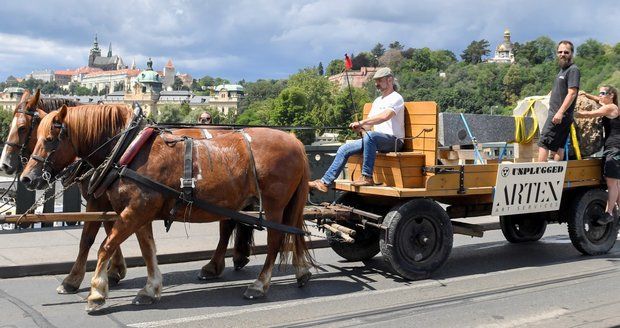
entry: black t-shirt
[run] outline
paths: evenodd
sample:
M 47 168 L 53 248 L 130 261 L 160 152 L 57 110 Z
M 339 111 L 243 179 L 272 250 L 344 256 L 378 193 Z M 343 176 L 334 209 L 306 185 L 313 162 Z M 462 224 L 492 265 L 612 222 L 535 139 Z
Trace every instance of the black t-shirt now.
M 551 94 L 549 104 L 549 111 L 553 113 L 557 113 L 568 93 L 568 88 L 575 88 L 579 89 L 580 83 L 580 72 L 578 68 L 575 64 L 571 64 L 568 68 L 562 68 L 556 77 Z M 576 102 L 576 97 L 575 99 L 568 109 L 566 110 L 565 115 L 572 117 Z

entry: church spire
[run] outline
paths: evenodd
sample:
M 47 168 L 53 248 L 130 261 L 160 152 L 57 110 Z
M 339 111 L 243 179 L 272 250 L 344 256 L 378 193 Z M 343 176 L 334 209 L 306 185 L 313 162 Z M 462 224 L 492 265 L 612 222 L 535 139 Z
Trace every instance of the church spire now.
M 96 33 L 94 38 L 93 49 L 95 50 L 99 50 L 98 45 L 98 38 Z
M 107 57 L 112 57 L 112 50 L 111 41 L 109 44 L 109 49 L 107 55 Z

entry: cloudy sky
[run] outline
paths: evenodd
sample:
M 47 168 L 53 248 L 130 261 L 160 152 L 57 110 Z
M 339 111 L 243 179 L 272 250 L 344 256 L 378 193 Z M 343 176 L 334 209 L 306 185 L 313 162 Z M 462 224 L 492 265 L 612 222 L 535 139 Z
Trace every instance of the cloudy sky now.
M 243 79 L 251 81 L 261 78 L 284 78 L 304 67 L 328 63 L 346 53 L 368 51 L 379 41 L 386 46 L 396 40 L 407 47 L 451 50 L 458 56 L 472 40 L 488 39 L 492 49 L 500 42 L 505 28 L 511 29 L 513 41 L 524 42 L 545 35 L 555 40 L 570 39 L 578 45 L 590 37 L 611 45 L 620 42 L 620 3 L 612 0 L 582 1 L 504 0 L 407 0 L 371 1 L 323 0 L 311 1 L 259 0 L 239 1 L 183 0 L 169 1 L 147 0 L 82 0 L 78 1 L 28 0 L 3 2 L 0 9 L 0 81 L 11 75 L 22 77 L 33 70 L 78 68 L 87 64 L 89 50 L 96 32 L 103 54 L 107 53 L 108 44 L 112 42 L 113 53 L 121 56 L 128 66 L 134 58 L 139 68 L 145 68 L 147 57 L 152 57 L 155 69 L 161 69 L 171 57 L 179 73 L 189 73 L 196 78 L 206 75 L 226 78 L 234 82 Z

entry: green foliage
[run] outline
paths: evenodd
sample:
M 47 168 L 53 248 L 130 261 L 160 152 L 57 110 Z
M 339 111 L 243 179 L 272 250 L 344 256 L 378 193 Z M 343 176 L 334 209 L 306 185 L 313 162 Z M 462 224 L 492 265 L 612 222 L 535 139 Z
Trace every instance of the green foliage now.
M 179 106 L 171 105 L 164 105 L 163 108 L 160 108 L 157 118 L 157 123 L 179 123 L 183 121 L 183 118 L 180 112 Z
M 239 106 L 239 110 L 241 113 L 245 112 L 249 108 L 251 104 L 268 99 L 272 99 L 278 96 L 282 90 L 286 87 L 288 81 L 284 80 L 260 80 L 260 79 L 254 82 L 245 83 L 244 88 L 244 98 L 240 102 Z
M 399 41 L 395 41 L 389 44 L 389 49 L 393 49 L 398 50 L 400 51 L 404 49 L 404 47 Z
M 13 117 L 13 112 L 9 110 L 5 110 L 4 108 L 0 108 L 0 136 L 1 140 L 7 140 L 8 135 Z
M 343 59 L 334 59 L 329 63 L 327 68 L 326 71 L 326 75 L 329 76 L 338 74 L 343 72 L 345 68 L 344 61 Z
M 373 48 L 371 51 L 371 54 L 375 57 L 377 58 L 382 56 L 385 52 L 385 48 L 384 47 L 381 43 L 377 43 Z
M 556 46 L 555 42 L 548 37 L 544 36 L 531 41 L 529 41 L 522 45 L 515 43 L 513 51 L 516 59 L 519 62 L 526 60 L 528 64 L 534 65 L 538 65 L 548 61 L 553 61 L 555 57 Z
M 477 41 L 472 41 L 464 51 L 461 55 L 461 57 L 466 63 L 473 64 L 477 64 L 482 62 L 482 57 L 490 54 L 489 46 L 489 42 L 484 39 Z
M 604 48 L 602 43 L 593 39 L 587 39 L 584 43 L 577 47 L 577 55 L 584 58 L 589 59 L 596 59 L 600 57 L 604 54 Z
M 319 64 L 317 68 L 317 71 L 319 75 L 324 75 L 324 68 L 322 62 L 319 62 Z

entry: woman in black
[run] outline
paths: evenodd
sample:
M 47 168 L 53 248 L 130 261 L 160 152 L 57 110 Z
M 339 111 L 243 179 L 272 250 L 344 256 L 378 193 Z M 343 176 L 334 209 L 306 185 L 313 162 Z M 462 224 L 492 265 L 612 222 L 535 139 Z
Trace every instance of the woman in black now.
M 615 219 L 614 212 L 616 204 L 620 205 L 620 113 L 618 109 L 618 92 L 614 87 L 608 86 L 604 86 L 599 89 L 599 93 L 598 97 L 593 95 L 585 94 L 587 98 L 597 101 L 602 105 L 599 109 L 588 112 L 576 111 L 574 116 L 578 118 L 581 117 L 585 118 L 602 117 L 608 121 L 609 127 L 606 131 L 605 149 L 604 151 L 605 157 L 604 174 L 608 190 L 608 195 L 607 208 L 605 216 L 596 221 L 601 225 L 610 223 Z

